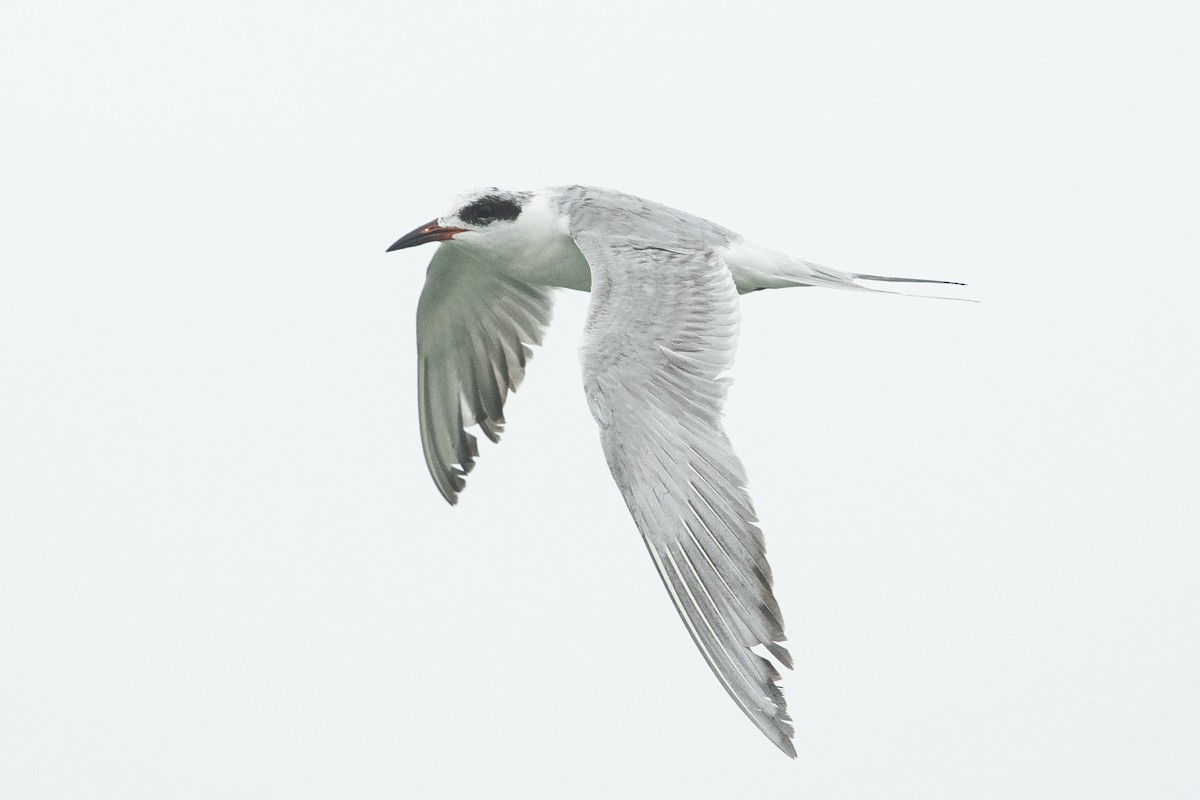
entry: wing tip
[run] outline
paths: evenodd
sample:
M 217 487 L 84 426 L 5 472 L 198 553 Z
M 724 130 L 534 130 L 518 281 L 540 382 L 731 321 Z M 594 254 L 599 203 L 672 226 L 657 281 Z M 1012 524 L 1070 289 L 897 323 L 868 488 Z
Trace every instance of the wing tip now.
M 794 669 L 794 664 L 792 656 L 787 649 L 775 642 L 765 643 L 764 644 L 768 651 L 784 666 L 789 669 Z
M 459 496 L 466 486 L 465 475 L 470 468 L 469 466 L 464 469 L 454 466 L 439 471 L 435 468 L 433 463 L 427 462 L 430 474 L 436 487 L 443 498 L 452 506 L 458 503 Z
M 505 420 L 502 415 L 492 418 L 485 415 L 477 421 L 479 428 L 492 443 L 498 444 L 505 428 Z

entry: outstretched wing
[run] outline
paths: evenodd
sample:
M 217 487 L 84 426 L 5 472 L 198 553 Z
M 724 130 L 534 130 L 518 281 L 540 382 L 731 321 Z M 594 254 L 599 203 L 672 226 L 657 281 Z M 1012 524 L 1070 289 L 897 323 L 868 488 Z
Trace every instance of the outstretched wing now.
M 552 290 L 513 279 L 462 258 L 455 248 L 440 246 L 430 263 L 417 311 L 418 377 L 420 430 L 426 462 L 436 486 L 449 503 L 455 504 L 478 455 L 476 438 L 464 429 L 476 423 L 491 441 L 498 442 L 504 426 L 503 408 L 509 392 L 519 387 L 532 352 L 529 346 L 540 344 L 552 313 Z
M 573 235 L 592 268 L 592 296 L 581 352 L 585 389 L 610 469 L 679 614 L 714 673 L 747 716 L 784 752 L 795 757 L 791 724 L 773 663 L 750 650 L 760 644 L 789 668 L 791 657 L 778 643 L 785 639 L 762 536 L 745 486 L 747 477 L 720 423 L 728 380 L 719 376 L 732 365 L 738 326 L 738 296 L 731 274 L 712 247 L 698 252 L 664 243 L 653 246 L 631 238 L 582 232 Z

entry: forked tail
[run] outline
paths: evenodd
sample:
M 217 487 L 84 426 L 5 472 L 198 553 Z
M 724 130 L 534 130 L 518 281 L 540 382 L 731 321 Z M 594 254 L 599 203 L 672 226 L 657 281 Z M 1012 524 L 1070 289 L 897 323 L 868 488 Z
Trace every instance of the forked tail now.
M 939 295 L 911 294 L 906 292 L 892 291 L 861 284 L 859 281 L 870 281 L 934 285 L 959 286 L 966 286 L 967 284 L 955 281 L 911 278 L 905 277 L 883 276 L 859 273 L 850 273 L 853 279 L 853 287 L 871 291 L 896 294 L 903 296 L 918 297 L 933 299 L 957 300 L 967 302 L 979 302 L 970 298 L 950 297 Z
M 740 241 L 731 245 L 721 254 L 730 268 L 739 292 L 744 293 L 760 290 L 804 286 L 814 286 L 925 297 L 937 297 L 930 295 L 913 295 L 903 292 L 866 285 L 866 282 L 905 283 L 950 286 L 965 286 L 960 282 L 954 281 L 885 276 L 844 271 L 805 261 L 757 246 L 748 242 Z M 956 297 L 938 297 L 937 299 L 965 299 Z
M 967 284 L 961 282 L 940 280 L 922 279 L 902 277 L 881 276 L 857 273 L 852 273 L 854 279 L 877 281 L 910 283 L 937 284 L 964 286 Z

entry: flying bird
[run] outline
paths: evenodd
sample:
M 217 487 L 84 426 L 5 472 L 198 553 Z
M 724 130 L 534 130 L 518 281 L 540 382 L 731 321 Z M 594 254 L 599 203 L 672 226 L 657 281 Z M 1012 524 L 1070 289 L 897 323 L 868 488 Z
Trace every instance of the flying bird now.
M 521 384 L 534 345 L 540 345 L 551 317 L 553 289 L 562 288 L 592 292 L 579 352 L 586 398 L 598 428 L 606 461 L 675 607 L 707 663 L 738 706 L 777 747 L 794 758 L 793 729 L 774 664 L 752 650 L 761 645 L 778 663 L 791 667 L 764 542 L 746 486 L 746 474 L 720 423 L 739 324 L 739 295 L 764 289 L 810 286 L 880 291 L 861 282 L 955 283 L 844 272 L 771 251 L 722 226 L 660 204 L 611 190 L 580 185 L 530 191 L 476 190 L 459 196 L 445 214 L 399 238 L 389 252 L 437 241 L 417 310 L 419 424 L 427 468 L 444 499 L 455 505 L 478 456 L 477 440 L 466 428 L 476 425 L 491 442 L 500 441 L 507 395 Z

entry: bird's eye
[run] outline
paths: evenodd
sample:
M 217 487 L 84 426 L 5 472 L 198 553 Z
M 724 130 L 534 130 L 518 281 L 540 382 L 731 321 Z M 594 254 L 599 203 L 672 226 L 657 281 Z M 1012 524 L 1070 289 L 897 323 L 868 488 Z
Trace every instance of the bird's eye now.
M 466 222 L 480 226 L 485 226 L 500 220 L 514 220 L 521 214 L 521 207 L 517 202 L 503 197 L 488 196 L 479 199 L 464 207 L 459 214 L 461 219 Z

